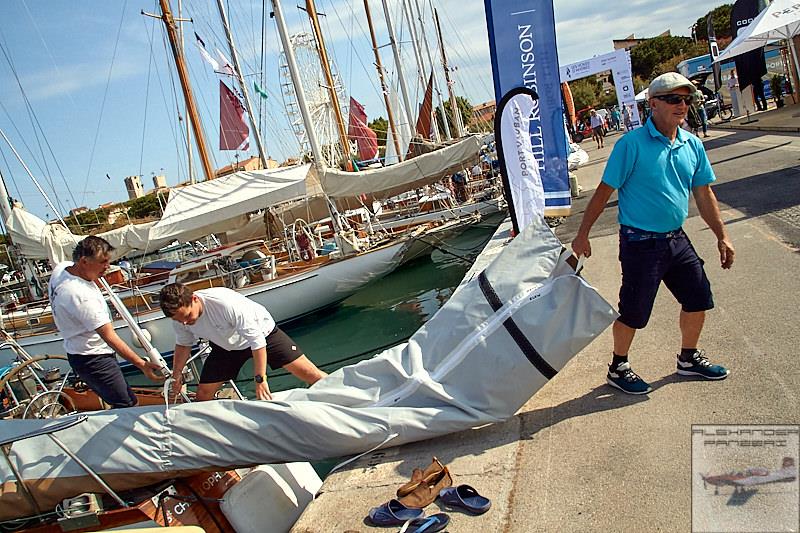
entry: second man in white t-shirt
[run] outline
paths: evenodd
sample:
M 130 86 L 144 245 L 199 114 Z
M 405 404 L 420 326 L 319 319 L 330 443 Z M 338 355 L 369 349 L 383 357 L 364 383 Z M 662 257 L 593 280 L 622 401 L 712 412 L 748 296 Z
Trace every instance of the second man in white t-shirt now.
M 207 339 L 211 345 L 211 352 L 204 364 L 196 396 L 199 401 L 213 399 L 222 383 L 236 378 L 243 364 L 252 357 L 254 361 L 255 389 L 257 399 L 268 400 L 272 398 L 266 377 L 267 363 L 272 369 L 283 368 L 304 382 L 312 384 L 327 375 L 313 364 L 291 338 L 278 328 L 273 318 L 263 306 L 232 290 L 221 287 L 193 291 L 181 283 L 172 283 L 161 289 L 160 296 L 160 305 L 165 315 L 171 318 L 176 337 L 173 365 L 173 390 L 176 394 L 182 386 L 181 372 L 191 354 L 191 348 L 199 338 Z

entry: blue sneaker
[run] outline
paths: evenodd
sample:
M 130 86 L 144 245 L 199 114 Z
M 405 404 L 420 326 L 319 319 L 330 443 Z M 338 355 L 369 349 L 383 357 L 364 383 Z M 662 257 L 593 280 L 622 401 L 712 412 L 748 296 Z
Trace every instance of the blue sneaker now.
M 694 376 L 699 376 L 711 380 L 721 380 L 726 378 L 729 374 L 729 370 L 723 366 L 713 364 L 707 359 L 703 350 L 696 350 L 688 362 L 681 361 L 679 357 L 677 364 L 677 373 L 681 375 Z
M 629 363 L 627 362 L 618 365 L 614 370 L 610 364 L 607 379 L 608 384 L 628 394 L 640 395 L 649 393 L 652 389 L 650 385 L 646 382 L 634 372 L 633 372 Z

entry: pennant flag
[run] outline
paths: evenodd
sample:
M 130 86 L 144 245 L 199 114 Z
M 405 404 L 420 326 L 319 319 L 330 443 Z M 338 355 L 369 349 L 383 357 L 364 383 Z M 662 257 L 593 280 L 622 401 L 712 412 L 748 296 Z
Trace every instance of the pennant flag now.
M 262 97 L 264 99 L 268 99 L 268 94 L 260 87 L 256 81 L 253 81 L 253 84 L 255 93 Z
M 376 133 L 372 129 L 367 126 L 367 115 L 362 105 L 352 97 L 350 99 L 350 109 L 348 131 L 348 136 L 350 140 L 357 143 L 359 159 L 363 161 L 374 159 L 378 156 L 378 145 Z
M 205 47 L 205 43 L 195 31 L 196 44 L 203 60 L 210 65 L 215 72 L 219 71 L 220 67 L 219 63 L 209 54 Z
M 429 139 L 433 139 L 432 130 L 432 122 L 431 118 L 432 112 L 432 101 L 433 79 L 433 74 L 431 73 L 424 96 L 420 111 L 416 125 L 416 133 L 424 138 Z
M 524 87 L 518 87 L 511 90 L 498 101 L 495 118 L 495 136 L 506 198 L 515 234 L 518 234 L 532 222 L 544 216 L 545 210 L 545 192 L 538 164 L 535 157 L 530 132 L 530 125 L 538 110 L 538 95 L 531 89 Z
M 217 54 L 220 60 L 220 68 L 216 70 L 219 74 L 223 74 L 231 76 L 235 76 L 235 71 L 229 60 L 226 57 L 218 48 L 215 48 Z
M 229 89 L 225 83 L 220 80 L 220 150 L 247 150 L 249 147 L 249 129 L 243 117 L 245 111 L 239 98 Z

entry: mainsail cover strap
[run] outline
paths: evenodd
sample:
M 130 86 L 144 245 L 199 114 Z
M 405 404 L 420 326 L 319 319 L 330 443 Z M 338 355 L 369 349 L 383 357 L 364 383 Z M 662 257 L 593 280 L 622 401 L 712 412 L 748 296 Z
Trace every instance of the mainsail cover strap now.
M 542 375 L 548 379 L 552 379 L 558 372 L 541 356 L 515 322 L 511 316 L 503 322 L 505 328 L 526 357 Z M 478 277 L 479 285 L 482 292 L 487 301 L 495 312 L 499 310 L 503 306 L 502 302 L 495 291 L 484 272 L 481 272 Z

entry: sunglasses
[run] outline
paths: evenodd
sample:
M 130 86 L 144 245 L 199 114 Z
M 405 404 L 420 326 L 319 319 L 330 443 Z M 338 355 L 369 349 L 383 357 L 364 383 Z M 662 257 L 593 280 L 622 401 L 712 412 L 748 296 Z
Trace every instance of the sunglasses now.
M 671 105 L 676 105 L 682 102 L 686 104 L 687 106 L 692 104 L 694 100 L 694 95 L 669 94 L 664 95 L 659 95 L 654 97 Z

